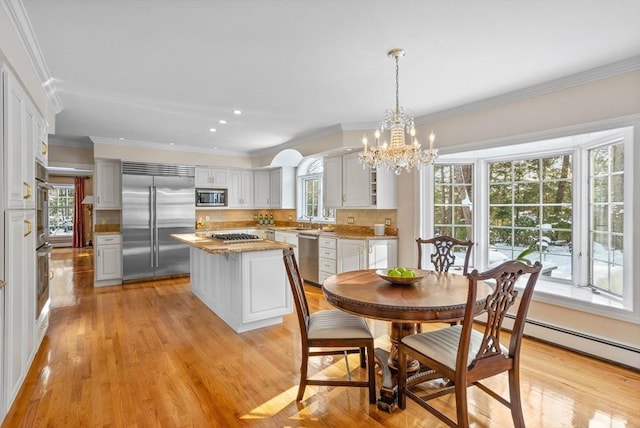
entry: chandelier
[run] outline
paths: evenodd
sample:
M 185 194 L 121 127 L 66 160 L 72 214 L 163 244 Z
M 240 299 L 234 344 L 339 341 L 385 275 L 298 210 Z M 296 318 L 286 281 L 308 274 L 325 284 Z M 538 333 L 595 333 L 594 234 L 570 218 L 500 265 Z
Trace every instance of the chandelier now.
M 399 58 L 405 56 L 405 50 L 397 48 L 389 51 L 388 56 L 395 59 L 396 67 L 396 101 L 395 110 L 388 109 L 380 126 L 375 132 L 375 145 L 368 146 L 367 136 L 363 137 L 364 150 L 358 158 L 364 167 L 376 168 L 384 166 L 389 170 L 394 170 L 396 175 L 400 175 L 403 168 L 409 173 L 414 166 L 419 168 L 423 165 L 432 164 L 437 156 L 437 149 L 432 148 L 435 138 L 433 130 L 429 137 L 429 150 L 422 150 L 416 136 L 413 114 L 406 114 L 399 104 Z M 385 135 L 388 130 L 389 144 L 385 136 L 383 143 L 380 145 L 380 138 Z

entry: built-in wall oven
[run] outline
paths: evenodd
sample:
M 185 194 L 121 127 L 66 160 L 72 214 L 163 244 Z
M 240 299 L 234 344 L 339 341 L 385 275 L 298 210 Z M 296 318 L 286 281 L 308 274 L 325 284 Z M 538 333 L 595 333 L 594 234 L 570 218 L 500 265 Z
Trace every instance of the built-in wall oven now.
M 41 312 L 49 298 L 49 291 L 50 271 L 49 264 L 50 254 L 53 246 L 47 242 L 48 214 L 48 207 L 49 191 L 53 187 L 47 182 L 48 176 L 46 168 L 37 161 L 35 165 L 36 177 L 36 282 L 36 319 L 40 317 Z

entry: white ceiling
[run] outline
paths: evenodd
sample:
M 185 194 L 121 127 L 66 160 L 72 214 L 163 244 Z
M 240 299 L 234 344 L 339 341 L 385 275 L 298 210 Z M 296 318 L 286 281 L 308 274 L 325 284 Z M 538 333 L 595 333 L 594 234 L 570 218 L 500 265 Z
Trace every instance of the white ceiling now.
M 273 146 L 303 140 L 331 128 L 362 129 L 375 126 L 395 103 L 395 67 L 385 53 L 392 48 L 403 47 L 408 54 L 400 61 L 400 104 L 421 117 L 640 55 L 640 0 L 434 1 L 338 0 L 217 0 L 119 0 L 22 0 L 25 9 L 63 108 L 56 118 L 56 139 L 125 138 L 128 144 L 156 143 L 165 148 L 169 143 L 192 150 L 258 154 Z M 242 109 L 242 116 L 233 116 L 232 109 Z

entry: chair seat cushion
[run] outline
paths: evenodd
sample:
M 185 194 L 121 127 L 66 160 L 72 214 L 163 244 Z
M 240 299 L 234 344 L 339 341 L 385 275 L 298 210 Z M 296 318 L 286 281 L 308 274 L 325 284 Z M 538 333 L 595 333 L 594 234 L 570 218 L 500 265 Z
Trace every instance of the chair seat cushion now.
M 308 340 L 321 339 L 349 338 L 353 339 L 366 338 L 373 338 L 373 337 L 365 321 L 362 317 L 357 316 L 335 309 L 337 310 L 325 310 L 316 312 L 311 314 L 308 323 Z
M 403 338 L 402 343 L 424 355 L 438 362 L 455 371 L 457 354 L 462 328 L 461 324 L 436 331 L 410 335 Z M 483 338 L 483 334 L 473 329 L 472 331 L 468 357 L 468 363 L 472 362 L 480 348 Z M 508 355 L 508 349 L 501 345 L 502 354 Z

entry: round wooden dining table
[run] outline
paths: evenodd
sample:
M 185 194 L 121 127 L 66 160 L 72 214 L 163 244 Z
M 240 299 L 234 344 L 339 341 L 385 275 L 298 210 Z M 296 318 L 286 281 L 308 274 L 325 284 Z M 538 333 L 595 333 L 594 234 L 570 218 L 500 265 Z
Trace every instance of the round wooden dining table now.
M 421 332 L 421 323 L 430 322 L 456 323 L 464 318 L 470 280 L 462 274 L 421 270 L 415 270 L 417 276 L 424 276 L 419 282 L 408 285 L 396 285 L 377 275 L 375 269 L 346 272 L 331 276 L 324 281 L 322 289 L 327 301 L 334 306 L 347 312 L 369 318 L 391 321 L 390 341 L 391 350 L 376 349 L 376 358 L 381 368 L 383 380 L 377 408 L 391 412 L 397 406 L 397 382 L 395 374 L 397 366 L 397 346 L 400 340 L 407 335 Z M 408 371 L 414 373 L 409 383 L 414 384 L 435 378 L 433 371 L 422 369 L 418 362 L 414 360 L 408 362 Z M 493 291 L 489 284 L 479 282 L 474 314 L 483 313 L 486 298 Z

